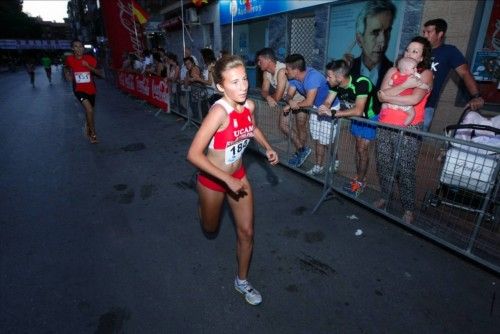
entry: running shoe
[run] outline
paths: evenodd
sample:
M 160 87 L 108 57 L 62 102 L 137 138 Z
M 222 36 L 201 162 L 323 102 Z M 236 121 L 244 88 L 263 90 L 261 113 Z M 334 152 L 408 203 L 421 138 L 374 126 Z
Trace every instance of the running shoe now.
M 242 284 L 238 284 L 238 282 L 236 278 L 235 277 L 234 285 L 236 290 L 245 296 L 245 299 L 249 304 L 254 305 L 259 305 L 262 301 L 262 297 L 260 293 L 246 280 Z
M 288 164 L 293 167 L 298 167 L 297 165 L 299 161 L 299 155 L 300 155 L 299 151 L 298 151 L 294 153 L 290 159 L 289 158 Z
M 340 160 L 335 160 L 334 164 L 332 165 L 330 165 L 329 170 L 330 173 L 336 173 L 338 170 L 340 166 Z
M 308 175 L 313 176 L 317 176 L 323 174 L 324 170 L 324 167 L 318 165 L 314 165 L 310 170 L 305 173 Z
M 354 196 L 354 197 L 358 197 L 363 191 L 365 187 L 365 183 L 359 181 L 355 179 L 353 179 L 349 184 L 343 187 L 344 191 L 345 191 Z
M 306 160 L 311 153 L 312 151 L 312 149 L 308 147 L 303 147 L 299 152 L 299 159 L 296 165 L 296 167 L 300 167 Z

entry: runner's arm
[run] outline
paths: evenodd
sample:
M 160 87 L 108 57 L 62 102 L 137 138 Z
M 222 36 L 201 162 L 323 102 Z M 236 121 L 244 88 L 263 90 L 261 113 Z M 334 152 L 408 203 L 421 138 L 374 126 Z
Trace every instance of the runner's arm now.
M 228 115 L 221 105 L 215 104 L 210 110 L 210 111 L 203 121 L 192 142 L 187 155 L 187 160 L 200 170 L 219 179 L 227 184 L 231 180 L 232 176 L 214 165 L 208 158 L 204 152 L 209 144 L 212 137 L 224 123 Z

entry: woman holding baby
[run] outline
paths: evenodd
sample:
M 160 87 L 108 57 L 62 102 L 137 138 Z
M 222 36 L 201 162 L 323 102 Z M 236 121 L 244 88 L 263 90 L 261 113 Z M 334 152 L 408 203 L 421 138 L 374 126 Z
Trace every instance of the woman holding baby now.
M 400 71 L 395 67 L 389 69 L 384 77 L 378 97 L 381 102 L 388 104 L 383 107 L 379 115 L 379 122 L 415 130 L 422 130 L 425 112 L 424 111 L 426 102 L 432 88 L 433 76 L 431 69 L 431 44 L 423 37 L 417 36 L 411 40 L 404 53 L 404 58 L 411 58 L 417 62 L 416 73 L 410 75 L 404 80 L 398 84 L 394 83 L 395 75 Z M 375 202 L 374 206 L 381 209 L 385 208 L 390 199 L 388 196 L 393 193 L 392 188 L 393 183 L 398 183 L 401 203 L 404 212 L 402 219 L 404 223 L 411 224 L 414 220 L 416 185 L 416 168 L 420 147 L 420 140 L 418 135 L 406 132 L 401 140 L 399 131 L 381 126 L 377 130 L 377 145 L 376 149 L 377 161 L 377 168 L 381 189 L 382 197 Z M 413 106 L 413 110 L 409 112 L 408 106 Z M 399 148 L 399 156 L 396 160 L 396 153 Z M 410 88 L 410 92 L 402 93 Z

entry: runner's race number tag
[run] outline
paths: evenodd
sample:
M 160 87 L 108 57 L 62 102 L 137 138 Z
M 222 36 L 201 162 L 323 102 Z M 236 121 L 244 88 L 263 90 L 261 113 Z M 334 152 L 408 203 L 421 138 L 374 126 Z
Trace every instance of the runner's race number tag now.
M 75 72 L 74 74 L 76 83 L 90 83 L 91 81 L 91 77 L 90 72 Z
M 250 141 L 250 139 L 244 139 L 246 140 L 239 141 L 233 144 L 227 146 L 225 150 L 225 164 L 231 164 L 239 160 L 241 157 L 245 149 L 248 145 Z

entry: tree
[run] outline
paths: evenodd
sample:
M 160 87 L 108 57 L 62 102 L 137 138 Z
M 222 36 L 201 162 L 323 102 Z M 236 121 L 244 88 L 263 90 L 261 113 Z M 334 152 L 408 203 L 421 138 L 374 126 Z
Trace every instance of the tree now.
M 29 16 L 22 11 L 23 0 L 2 0 L 0 3 L 0 38 L 9 39 L 15 39 L 19 38 L 26 39 L 37 39 L 41 37 L 42 30 L 37 19 Z

